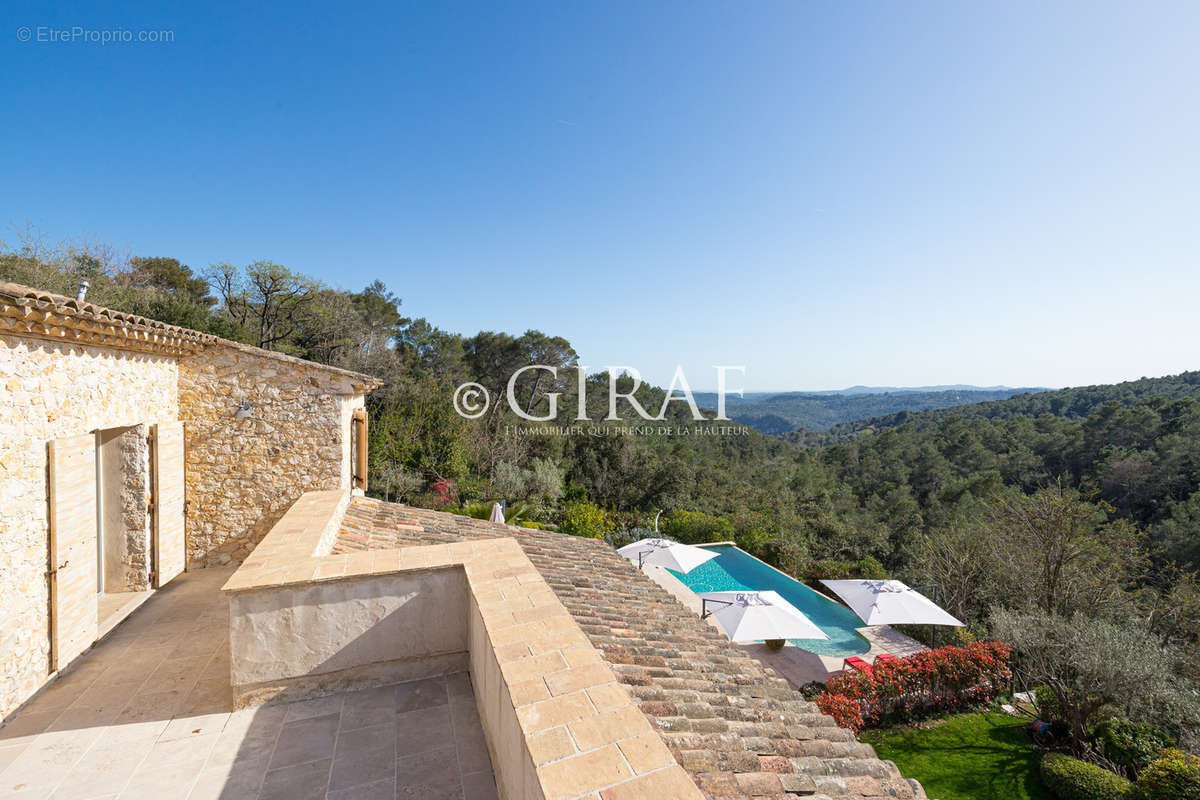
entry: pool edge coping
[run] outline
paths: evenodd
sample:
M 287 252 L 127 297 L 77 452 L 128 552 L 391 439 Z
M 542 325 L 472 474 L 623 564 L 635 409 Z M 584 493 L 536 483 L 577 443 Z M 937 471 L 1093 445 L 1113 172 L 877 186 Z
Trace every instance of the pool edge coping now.
M 814 589 L 805 582 L 794 577 L 768 563 L 754 556 L 738 546 L 735 542 L 729 541 L 721 541 L 695 545 L 697 547 L 709 547 L 719 545 L 728 545 L 763 564 L 769 568 L 793 581 L 799 583 L 819 595 L 849 610 L 857 616 L 856 612 L 838 598 L 829 596 L 824 592 L 818 589 Z M 869 625 L 864 621 L 863 628 L 878 627 Z

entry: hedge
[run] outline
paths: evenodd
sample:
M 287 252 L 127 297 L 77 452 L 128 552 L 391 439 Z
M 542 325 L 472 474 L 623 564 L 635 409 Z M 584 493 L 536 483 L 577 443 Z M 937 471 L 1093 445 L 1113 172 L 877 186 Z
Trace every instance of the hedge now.
M 1048 753 L 1041 762 L 1040 772 L 1043 783 L 1059 800 L 1136 800 L 1139 796 L 1133 782 L 1097 765 L 1061 753 Z
M 1177 749 L 1165 749 L 1159 758 L 1146 767 L 1139 776 L 1138 785 L 1145 800 L 1200 800 L 1200 757 Z
M 914 713 L 952 711 L 991 701 L 995 694 L 1009 685 L 1012 675 L 1009 665 L 1010 647 L 1000 642 L 976 642 L 963 646 L 945 646 L 928 650 L 891 662 L 876 661 L 870 673 L 843 673 L 828 679 L 826 692 L 815 700 L 823 712 L 833 716 L 840 726 L 856 731 L 886 718 L 903 717 Z

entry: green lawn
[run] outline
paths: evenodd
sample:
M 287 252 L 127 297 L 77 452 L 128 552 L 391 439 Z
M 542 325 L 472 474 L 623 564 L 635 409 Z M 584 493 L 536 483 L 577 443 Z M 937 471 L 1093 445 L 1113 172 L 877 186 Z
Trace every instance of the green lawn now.
M 1038 774 L 1039 752 L 1032 748 L 1025 731 L 1026 721 L 998 712 L 957 715 L 944 721 L 924 724 L 930 726 L 921 728 L 899 727 L 864 732 L 861 738 L 874 746 L 880 757 L 894 761 L 906 777 L 915 778 L 922 783 L 928 796 L 940 800 L 1053 800 L 1052 795 L 1042 785 Z

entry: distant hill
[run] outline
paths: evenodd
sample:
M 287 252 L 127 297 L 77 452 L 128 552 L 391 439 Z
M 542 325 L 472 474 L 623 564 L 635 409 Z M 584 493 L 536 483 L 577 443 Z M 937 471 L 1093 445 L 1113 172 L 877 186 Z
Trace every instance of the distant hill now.
M 843 441 L 863 431 L 878 430 L 910 424 L 918 430 L 931 430 L 950 417 L 1005 419 L 1023 415 L 1036 417 L 1045 414 L 1070 419 L 1084 419 L 1106 404 L 1115 402 L 1128 408 L 1143 399 L 1157 397 L 1172 400 L 1188 397 L 1200 400 L 1200 370 L 1157 378 L 1145 378 L 1121 383 L 1087 386 L 1018 394 L 989 402 L 951 405 L 919 411 L 905 409 L 883 415 L 844 422 L 831 427 L 821 438 L 824 442 Z
M 837 394 L 850 395 L 873 394 L 900 394 L 954 392 L 961 392 L 1016 393 L 1030 391 L 1042 391 L 1046 389 L 1024 388 L 1015 388 L 1001 385 L 985 387 L 961 384 L 917 387 L 876 387 L 857 385 L 841 390 L 824 391 L 817 394 Z
M 733 420 L 771 435 L 779 435 L 801 428 L 812 431 L 825 431 L 835 426 L 866 418 L 1007 399 L 1015 394 L 1044 391 L 1037 388 L 918 387 L 914 388 L 871 387 L 855 386 L 845 390 L 819 392 L 747 393 L 745 398 L 726 396 L 727 415 Z M 716 408 L 716 393 L 696 393 L 698 405 L 709 408 Z

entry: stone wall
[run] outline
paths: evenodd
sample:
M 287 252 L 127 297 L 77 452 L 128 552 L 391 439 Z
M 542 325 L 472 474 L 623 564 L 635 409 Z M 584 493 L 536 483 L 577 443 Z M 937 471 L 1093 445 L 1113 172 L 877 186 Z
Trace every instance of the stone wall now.
M 65 344 L 0 335 L 0 509 L 0 661 L 0 717 L 5 717 L 44 683 L 49 672 L 47 476 L 47 441 L 101 429 L 178 419 L 178 371 L 175 358 L 99 347 Z
M 349 419 L 354 407 L 362 407 L 364 386 L 353 376 L 291 359 L 285 360 L 248 348 L 222 345 L 181 360 L 179 373 L 180 413 L 186 433 L 188 567 L 213 566 L 241 562 L 296 499 L 307 490 L 350 488 L 352 433 Z
M 467 581 L 461 566 L 429 570 L 273 587 L 230 594 L 231 671 L 235 705 L 241 706 L 303 698 L 349 688 L 365 688 L 465 671 L 467 667 Z

